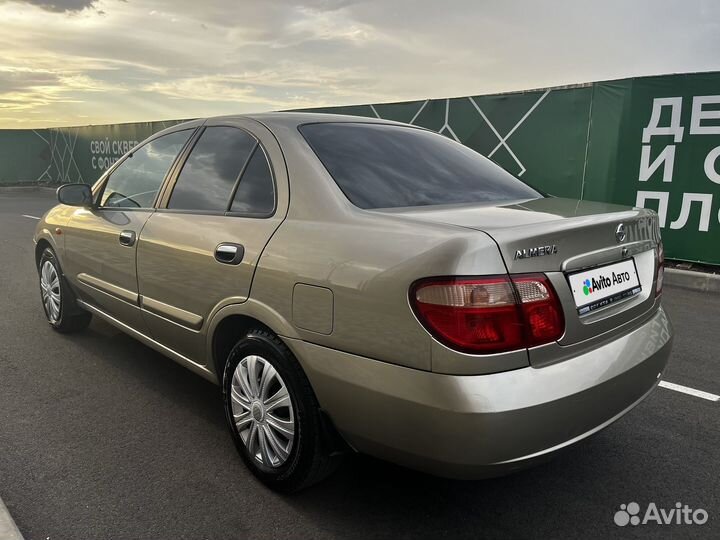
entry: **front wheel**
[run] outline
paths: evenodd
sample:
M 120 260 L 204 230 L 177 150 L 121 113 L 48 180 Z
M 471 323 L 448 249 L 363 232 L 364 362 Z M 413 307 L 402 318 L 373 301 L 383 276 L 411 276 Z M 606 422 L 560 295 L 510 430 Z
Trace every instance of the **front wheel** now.
M 326 426 L 315 397 L 305 375 L 287 346 L 275 335 L 263 329 L 255 329 L 237 343 L 228 357 L 223 378 L 223 393 L 227 420 L 236 446 L 246 464 L 256 477 L 275 490 L 287 492 L 297 491 L 319 481 L 332 472 L 336 466 L 337 456 L 333 454 Z
M 44 250 L 38 266 L 40 291 L 44 310 L 47 320 L 53 329 L 62 333 L 68 333 L 83 330 L 88 326 L 92 318 L 91 314 L 77 307 L 75 296 L 63 276 L 55 252 L 49 247 Z

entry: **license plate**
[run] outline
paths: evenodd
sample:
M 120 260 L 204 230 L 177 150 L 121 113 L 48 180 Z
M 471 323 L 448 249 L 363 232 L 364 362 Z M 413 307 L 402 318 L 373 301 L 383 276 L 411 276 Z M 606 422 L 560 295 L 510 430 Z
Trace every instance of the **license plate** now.
M 606 306 L 612 303 L 638 294 L 641 290 L 634 259 L 630 258 L 621 262 L 616 263 L 578 272 L 568 275 L 568 279 L 579 314 L 582 315 Z

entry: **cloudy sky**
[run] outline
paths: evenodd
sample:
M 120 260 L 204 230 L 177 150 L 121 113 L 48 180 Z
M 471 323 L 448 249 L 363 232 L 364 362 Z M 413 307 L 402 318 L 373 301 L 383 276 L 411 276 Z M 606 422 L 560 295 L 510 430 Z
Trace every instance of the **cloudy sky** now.
M 0 128 L 72 125 L 179 118 L 302 107 L 391 101 L 488 93 L 648 74 L 720 70 L 720 2 L 713 0 L 570 0 L 564 1 L 412 0 L 139 0 L 0 0 Z

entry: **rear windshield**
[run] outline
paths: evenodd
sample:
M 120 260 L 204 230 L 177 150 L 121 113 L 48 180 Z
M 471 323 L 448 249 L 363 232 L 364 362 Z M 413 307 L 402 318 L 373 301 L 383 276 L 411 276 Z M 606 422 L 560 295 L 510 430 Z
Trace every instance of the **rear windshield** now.
M 300 126 L 301 133 L 349 200 L 358 207 L 368 209 L 499 201 L 538 198 L 542 195 L 478 153 L 441 135 L 419 129 L 385 124 L 355 123 L 319 123 Z

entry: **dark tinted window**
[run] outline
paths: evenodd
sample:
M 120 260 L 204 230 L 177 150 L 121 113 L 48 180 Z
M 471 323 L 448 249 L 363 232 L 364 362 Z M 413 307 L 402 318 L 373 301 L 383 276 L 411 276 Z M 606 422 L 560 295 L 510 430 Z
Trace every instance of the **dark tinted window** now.
M 307 124 L 299 129 L 343 192 L 354 205 L 365 209 L 495 201 L 542 197 L 539 193 L 476 152 L 441 135 L 414 128 L 387 125 L 352 123 Z
M 258 146 L 255 151 L 243 174 L 230 211 L 251 215 L 268 215 L 273 212 L 275 204 L 274 184 L 269 164 L 262 147 Z
M 182 130 L 155 139 L 134 150 L 131 156 L 124 160 L 111 175 L 105 186 L 101 200 L 101 206 L 124 208 L 149 208 L 153 206 L 154 200 L 167 172 L 178 154 L 190 136 L 193 130 Z
M 240 129 L 229 127 L 209 127 L 202 134 L 183 167 L 174 188 L 167 208 L 177 209 L 226 212 L 230 203 L 231 194 L 242 169 L 256 144 L 256 140 L 248 133 Z

